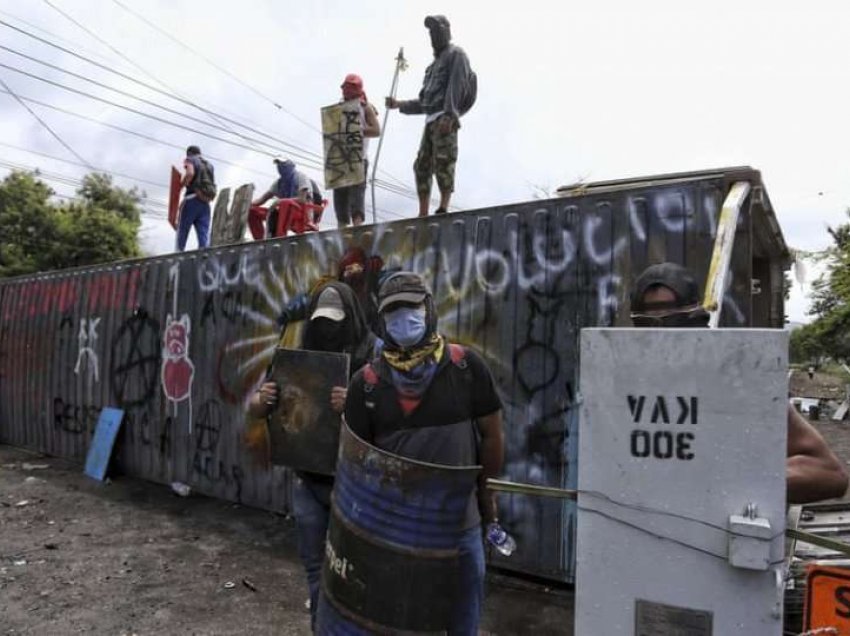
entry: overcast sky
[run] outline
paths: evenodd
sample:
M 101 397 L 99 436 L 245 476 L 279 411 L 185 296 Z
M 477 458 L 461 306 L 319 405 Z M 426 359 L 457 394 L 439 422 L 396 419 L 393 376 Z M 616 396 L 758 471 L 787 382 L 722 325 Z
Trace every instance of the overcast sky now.
M 478 103 L 462 124 L 455 204 L 467 208 L 528 200 L 537 186 L 551 188 L 580 179 L 596 180 L 747 164 L 760 169 L 789 245 L 809 251 L 827 246 L 826 224 L 841 224 L 850 196 L 847 113 L 849 109 L 850 7 L 846 3 L 619 1 L 514 3 L 498 9 L 493 1 L 409 3 L 371 0 L 321 2 L 125 0 L 119 2 L 243 81 L 242 85 L 121 7 L 116 0 L 49 0 L 81 25 L 76 25 L 45 1 L 0 0 L 0 20 L 169 92 L 174 91 L 208 109 L 259 129 L 279 147 L 321 153 L 319 107 L 337 101 L 342 77 L 352 71 L 363 76 L 367 93 L 383 114 L 382 96 L 388 92 L 398 48 L 403 45 L 410 68 L 401 75 L 399 97 L 415 97 L 431 53 L 423 16 L 443 12 L 450 18 L 455 42 L 465 48 L 479 77 Z M 116 179 L 122 187 L 139 183 L 150 199 L 142 231 L 144 249 L 151 253 L 171 252 L 174 234 L 163 218 L 169 164 L 180 165 L 186 144 L 198 143 L 206 154 L 232 163 L 215 162 L 220 187 L 252 181 L 263 191 L 275 177 L 269 156 L 256 151 L 257 144 L 208 127 L 205 114 L 2 25 L 1 45 L 205 121 L 192 122 L 0 49 L 0 63 L 247 146 L 242 148 L 161 123 L 0 67 L 0 78 L 18 94 L 167 142 L 160 144 L 30 102 L 30 106 L 87 164 L 134 177 Z M 50 182 L 58 193 L 69 195 L 86 169 L 9 147 L 14 146 L 73 161 L 79 161 L 11 97 L 0 93 L 0 175 L 12 164 L 33 167 L 71 179 L 69 184 Z M 385 180 L 413 188 L 411 166 L 423 120 L 391 114 L 380 161 Z M 415 200 L 378 190 L 379 217 L 414 216 Z M 806 300 L 797 286 L 788 310 L 792 320 L 804 320 Z

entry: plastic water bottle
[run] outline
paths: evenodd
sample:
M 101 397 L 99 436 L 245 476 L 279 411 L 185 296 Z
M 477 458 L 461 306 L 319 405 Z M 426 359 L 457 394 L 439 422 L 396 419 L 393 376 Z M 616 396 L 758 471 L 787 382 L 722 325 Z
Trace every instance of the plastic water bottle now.
M 492 522 L 487 527 L 487 531 L 486 536 L 489 543 L 493 546 L 504 556 L 510 556 L 516 550 L 516 543 L 512 536 L 497 522 Z

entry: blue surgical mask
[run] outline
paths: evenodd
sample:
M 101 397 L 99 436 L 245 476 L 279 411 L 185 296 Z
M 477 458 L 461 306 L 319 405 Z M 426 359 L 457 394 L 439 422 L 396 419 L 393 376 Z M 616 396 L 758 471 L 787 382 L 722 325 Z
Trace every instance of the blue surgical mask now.
M 387 332 L 398 345 L 405 348 L 410 347 L 420 342 L 426 333 L 426 317 L 427 313 L 424 307 L 418 308 L 402 307 L 393 311 L 384 314 L 384 321 Z

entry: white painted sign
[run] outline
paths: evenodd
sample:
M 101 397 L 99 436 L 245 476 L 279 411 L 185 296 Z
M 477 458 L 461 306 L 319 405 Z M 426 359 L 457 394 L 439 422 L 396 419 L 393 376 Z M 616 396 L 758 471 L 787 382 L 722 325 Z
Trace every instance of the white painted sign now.
M 576 634 L 777 635 L 782 633 L 782 590 L 777 577 L 783 559 L 785 511 L 785 463 L 787 424 L 787 334 L 781 330 L 635 329 L 585 329 L 581 337 L 581 418 L 579 427 Z

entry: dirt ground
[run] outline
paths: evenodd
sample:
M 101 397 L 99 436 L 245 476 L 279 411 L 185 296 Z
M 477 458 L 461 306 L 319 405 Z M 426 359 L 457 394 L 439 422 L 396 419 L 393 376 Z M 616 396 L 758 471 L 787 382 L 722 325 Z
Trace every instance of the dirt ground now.
M 82 466 L 54 458 L 47 458 L 7 446 L 0 446 L 0 634 L 105 634 L 109 635 L 186 634 L 309 634 L 309 616 L 305 606 L 306 590 L 296 552 L 293 522 L 281 516 L 201 496 L 177 497 L 164 486 L 124 477 L 104 485 L 82 475 Z M 573 634 L 573 592 L 531 584 L 513 577 L 490 574 L 482 628 L 493 634 Z M 850 463 L 850 422 L 820 421 L 817 426 L 841 460 Z
M 296 550 L 293 522 L 281 516 L 201 496 L 178 497 L 164 486 L 123 477 L 104 485 L 82 475 L 82 466 L 54 458 L 47 458 L 7 446 L 0 446 L 0 634 L 103 634 L 107 635 L 234 634 L 309 634 L 309 615 L 305 606 L 306 588 Z M 493 634 L 572 634 L 573 593 L 532 585 L 512 577 L 490 575 L 483 628 Z

